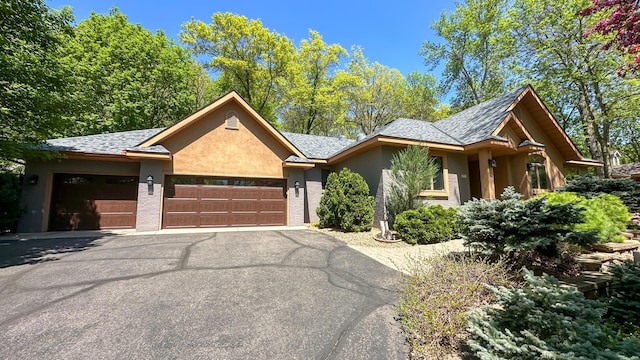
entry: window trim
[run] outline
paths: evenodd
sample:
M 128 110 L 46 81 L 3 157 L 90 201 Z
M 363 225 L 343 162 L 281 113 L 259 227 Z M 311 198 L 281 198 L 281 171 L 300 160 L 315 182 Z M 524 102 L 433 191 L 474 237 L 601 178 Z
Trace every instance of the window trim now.
M 438 190 L 423 190 L 420 192 L 420 196 L 425 197 L 448 197 L 449 195 L 448 164 L 447 153 L 443 152 L 435 151 L 430 151 L 430 156 L 438 157 L 442 157 L 442 166 L 444 189 Z

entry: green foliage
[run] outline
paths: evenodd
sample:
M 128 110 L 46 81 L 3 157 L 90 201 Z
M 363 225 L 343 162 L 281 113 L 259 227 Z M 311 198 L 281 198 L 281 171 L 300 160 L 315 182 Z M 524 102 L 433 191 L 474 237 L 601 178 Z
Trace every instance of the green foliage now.
M 577 145 L 585 144 L 590 158 L 605 162 L 605 167 L 596 168 L 598 175 L 608 175 L 609 165 L 609 144 L 618 146 L 639 140 L 621 137 L 620 130 L 638 123 L 637 115 L 640 110 L 640 95 L 637 80 L 625 79 L 615 75 L 623 59 L 615 52 L 607 52 L 602 45 L 607 41 L 605 36 L 596 33 L 586 38 L 583 34 L 604 17 L 602 13 L 586 18 L 579 16 L 578 12 L 591 4 L 591 0 L 516 0 L 508 13 L 510 28 L 517 38 L 517 52 L 513 60 L 516 76 L 524 82 L 531 82 Z
M 182 25 L 180 40 L 196 55 L 200 57 L 211 57 L 203 66 L 219 73 L 218 80 L 222 90 L 228 91 L 235 90 L 264 118 L 273 124 L 277 124 L 276 108 L 277 104 L 276 85 L 285 80 L 290 65 L 294 58 L 295 51 L 292 43 L 287 37 L 265 28 L 259 20 L 249 20 L 244 16 L 228 13 L 214 13 L 209 24 L 194 19 Z
M 631 213 L 640 213 L 640 183 L 629 179 L 610 179 L 586 175 L 573 178 L 564 185 L 559 191 L 564 192 L 572 192 L 587 198 L 591 198 L 600 194 L 610 194 L 619 197 Z
M 320 219 L 320 227 L 324 228 L 328 227 L 337 228 L 347 231 L 369 231 L 373 225 L 374 208 L 375 202 L 373 197 L 369 195 L 369 187 L 361 175 L 344 168 L 338 173 L 331 173 L 328 178 L 325 189 L 316 212 Z
M 3 0 L 0 4 L 0 125 L 0 159 L 13 159 L 23 157 L 26 150 L 48 138 L 54 137 L 60 133 L 67 124 L 64 117 L 68 112 L 67 81 L 69 75 L 60 62 L 60 45 L 64 36 L 72 30 L 70 23 L 72 17 L 67 9 L 57 13 L 51 11 L 42 0 L 27 1 L 19 0 Z
M 637 359 L 640 352 L 640 342 L 637 338 L 629 337 L 619 334 L 607 326 L 603 319 L 606 309 L 604 305 L 597 301 L 584 299 L 584 295 L 573 288 L 562 288 L 556 279 L 547 275 L 536 277 L 532 272 L 524 271 L 524 277 L 528 284 L 526 288 L 489 287 L 497 298 L 498 306 L 486 306 L 472 310 L 469 314 L 468 330 L 471 335 L 467 342 L 480 359 Z
M 72 117 L 76 126 L 68 130 L 68 135 L 79 135 L 160 127 L 173 124 L 213 99 L 210 90 L 202 89 L 212 86 L 207 84 L 207 75 L 180 46 L 173 44 L 160 30 L 154 34 L 137 24 L 130 23 L 125 16 L 114 7 L 108 15 L 92 13 L 89 17 L 78 24 L 74 34 L 65 44 L 65 65 L 73 71 L 71 92 L 75 108 Z
M 462 233 L 466 245 L 477 249 L 491 256 L 498 257 L 505 255 L 515 258 L 523 251 L 533 251 L 552 258 L 560 254 L 560 243 L 569 243 L 581 245 L 585 245 L 596 240 L 592 233 L 573 231 L 573 227 L 583 221 L 582 209 L 571 204 L 548 204 L 544 198 L 537 198 L 526 201 L 521 201 L 521 196 L 512 187 L 508 187 L 501 196 L 501 200 L 472 199 L 460 208 L 460 222 L 463 227 Z
M 421 51 L 427 65 L 432 69 L 444 62 L 444 67 L 441 85 L 445 94 L 453 88 L 455 92 L 452 102 L 454 107 L 461 110 L 490 99 L 501 94 L 510 86 L 507 62 L 514 50 L 513 39 L 510 35 L 505 17 L 508 1 L 500 0 L 467 0 L 456 4 L 455 10 L 448 14 L 443 12 L 439 19 L 430 26 L 443 41 L 435 42 L 424 42 Z
M 21 215 L 21 205 L 20 201 L 22 188 L 19 175 L 11 172 L 0 172 L 0 233 L 11 231 L 15 231 L 17 223 Z
M 448 355 L 459 352 L 467 334 L 465 330 L 467 319 L 466 313 L 471 308 L 487 304 L 493 300 L 492 293 L 482 284 L 490 284 L 494 286 L 506 286 L 510 284 L 510 276 L 504 267 L 466 256 L 455 257 L 444 255 L 411 261 L 408 270 L 410 275 L 403 278 L 402 295 L 396 308 L 399 314 L 400 321 L 410 343 L 411 359 L 444 359 Z
M 394 155 L 391 162 L 391 176 L 392 182 L 386 202 L 386 209 L 388 212 L 390 224 L 394 224 L 396 215 L 408 210 L 417 209 L 423 206 L 420 194 L 423 190 L 430 188 L 431 181 L 438 171 L 438 166 L 434 159 L 430 157 L 428 147 L 412 145 Z
M 552 204 L 572 204 L 584 209 L 584 218 L 582 222 L 574 226 L 574 230 L 585 232 L 596 232 L 599 242 L 622 242 L 625 238 L 619 233 L 625 231 L 627 225 L 631 219 L 631 215 L 620 199 L 614 195 L 602 194 L 588 199 L 571 192 L 554 192 L 540 195 L 539 197 L 546 199 L 547 203 Z
M 382 126 L 393 120 L 403 116 L 405 112 L 406 81 L 402 74 L 396 69 L 392 69 L 377 62 L 371 63 L 365 57 L 361 48 L 356 47 L 352 50 L 351 59 L 345 70 L 339 71 L 336 75 L 337 85 L 344 89 L 348 109 L 347 110 L 348 122 L 355 127 L 355 132 L 361 132 L 365 134 L 370 134 L 378 127 Z
M 283 130 L 296 133 L 328 135 L 340 130 L 344 120 L 345 107 L 344 94 L 338 86 L 335 80 L 334 72 L 343 58 L 347 56 L 346 50 L 337 44 L 326 45 L 318 32 L 309 30 L 309 40 L 302 40 L 293 62 L 288 68 L 286 80 L 279 88 L 280 96 L 278 111 L 281 117 Z
M 621 264 L 610 267 L 610 272 L 612 276 L 610 283 L 611 298 L 608 304 L 609 311 L 608 314 L 614 318 L 617 323 L 622 325 L 626 331 L 630 332 L 634 331 L 640 334 L 640 263 L 635 263 L 631 261 L 626 261 Z
M 457 218 L 457 211 L 454 207 L 446 209 L 439 205 L 433 205 L 426 207 L 422 207 L 416 210 L 408 210 L 399 214 L 395 219 L 394 228 L 398 233 L 399 237 L 405 241 L 412 244 L 432 244 L 452 240 L 458 235 Z

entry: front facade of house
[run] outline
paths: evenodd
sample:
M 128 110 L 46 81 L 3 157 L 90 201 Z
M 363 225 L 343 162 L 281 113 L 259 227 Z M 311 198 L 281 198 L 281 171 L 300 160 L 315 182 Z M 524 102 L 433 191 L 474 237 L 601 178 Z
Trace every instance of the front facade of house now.
M 358 140 L 278 132 L 233 91 L 174 125 L 163 129 L 153 129 L 50 140 L 41 150 L 61 153 L 62 157 L 47 161 L 28 160 L 25 171 L 26 181 L 23 192 L 24 214 L 19 223 L 18 232 L 94 229 L 134 229 L 138 231 L 155 231 L 161 229 L 254 226 L 295 226 L 318 220 L 315 213 L 329 172 L 349 168 L 365 178 L 376 201 L 376 220 L 382 219 L 390 183 L 389 168 L 394 154 L 411 144 L 426 145 L 441 166 L 439 174 L 433 179 L 431 188 L 424 191 L 430 202 L 455 207 L 474 197 L 494 198 L 507 186 L 512 185 L 527 197 L 563 185 L 565 168 L 597 166 L 595 162 L 583 158 L 531 88 L 524 87 L 435 123 L 408 119 L 399 119 Z

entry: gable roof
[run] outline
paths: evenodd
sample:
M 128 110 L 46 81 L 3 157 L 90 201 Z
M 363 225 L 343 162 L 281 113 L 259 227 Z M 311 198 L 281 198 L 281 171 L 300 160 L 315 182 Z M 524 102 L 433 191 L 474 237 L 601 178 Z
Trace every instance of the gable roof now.
M 167 139 L 211 113 L 231 101 L 235 101 L 248 113 L 253 117 L 256 122 L 260 125 L 287 149 L 297 156 L 304 157 L 304 154 L 298 149 L 276 129 L 253 109 L 237 92 L 232 91 L 214 101 L 210 104 L 199 110 L 173 125 L 166 128 L 137 145 L 143 148 L 160 144 L 163 140 Z
M 520 96 L 529 86 L 525 86 L 484 102 L 455 114 L 437 122 L 433 125 L 445 133 L 455 138 L 462 144 L 467 145 L 482 141 L 490 138 L 493 133 L 509 114 L 513 105 Z

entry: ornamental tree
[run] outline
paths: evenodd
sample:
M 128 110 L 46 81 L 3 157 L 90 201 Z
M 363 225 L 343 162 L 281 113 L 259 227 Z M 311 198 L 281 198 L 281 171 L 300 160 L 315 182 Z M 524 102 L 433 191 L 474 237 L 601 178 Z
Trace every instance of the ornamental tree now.
M 619 75 L 624 75 L 627 71 L 635 73 L 640 72 L 640 0 L 592 0 L 592 5 L 578 13 L 583 16 L 588 16 L 603 11 L 609 11 L 609 16 L 599 21 L 585 33 L 585 37 L 596 32 L 606 35 L 613 34 L 613 38 L 604 45 L 606 50 L 612 45 L 622 52 L 630 55 L 632 59 L 620 69 Z

